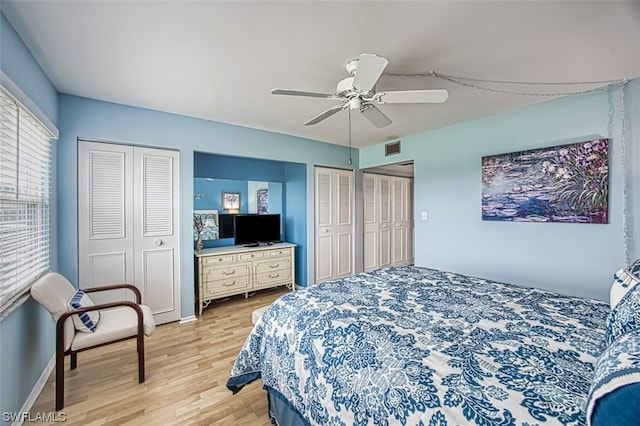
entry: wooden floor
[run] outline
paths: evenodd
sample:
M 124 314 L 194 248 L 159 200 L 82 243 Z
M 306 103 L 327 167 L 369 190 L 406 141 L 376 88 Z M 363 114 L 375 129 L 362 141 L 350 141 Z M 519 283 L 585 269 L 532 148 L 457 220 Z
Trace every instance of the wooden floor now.
M 58 413 L 64 413 L 65 425 L 238 425 L 270 425 L 267 413 L 266 395 L 260 380 L 248 385 L 234 396 L 225 386 L 233 362 L 252 327 L 251 314 L 254 309 L 269 304 L 279 296 L 289 291 L 284 287 L 259 291 L 247 299 L 242 295 L 211 304 L 196 321 L 184 324 L 174 323 L 158 326 L 154 335 L 145 339 L 146 365 L 146 382 L 138 384 L 135 339 L 79 353 L 77 370 L 69 371 L 69 357 L 66 357 L 65 384 L 65 407 Z M 31 417 L 54 412 L 54 371 L 31 410 Z

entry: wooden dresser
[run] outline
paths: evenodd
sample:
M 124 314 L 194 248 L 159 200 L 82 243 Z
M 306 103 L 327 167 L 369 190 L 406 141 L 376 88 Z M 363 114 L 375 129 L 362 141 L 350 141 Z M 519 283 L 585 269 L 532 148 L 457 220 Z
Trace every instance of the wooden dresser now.
M 288 243 L 278 243 L 271 245 L 256 247 L 235 246 L 211 248 L 195 251 L 197 266 L 199 314 L 215 299 L 243 293 L 248 297 L 248 293 L 254 290 L 284 285 L 294 290 L 295 286 L 294 244 Z

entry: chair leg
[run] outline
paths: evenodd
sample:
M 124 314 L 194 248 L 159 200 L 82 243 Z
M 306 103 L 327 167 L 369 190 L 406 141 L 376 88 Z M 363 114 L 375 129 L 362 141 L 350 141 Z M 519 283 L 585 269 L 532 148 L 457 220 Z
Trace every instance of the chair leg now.
M 56 400 L 55 404 L 56 412 L 62 409 L 64 405 L 64 353 L 58 349 L 56 352 L 56 363 L 55 396 Z
M 143 383 L 145 380 L 145 372 L 144 349 L 144 335 L 139 333 L 137 337 L 137 350 L 138 354 L 139 374 L 139 383 Z
M 76 352 L 72 352 L 70 358 L 70 369 L 72 370 L 76 369 L 77 365 L 77 354 Z

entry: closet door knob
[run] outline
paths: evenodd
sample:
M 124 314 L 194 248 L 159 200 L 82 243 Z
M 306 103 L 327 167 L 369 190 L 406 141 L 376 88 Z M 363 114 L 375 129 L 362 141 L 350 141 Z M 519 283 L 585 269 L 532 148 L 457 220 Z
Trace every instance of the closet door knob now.
M 163 243 L 164 242 L 160 239 L 155 239 L 153 242 L 154 245 L 157 246 L 161 246 Z

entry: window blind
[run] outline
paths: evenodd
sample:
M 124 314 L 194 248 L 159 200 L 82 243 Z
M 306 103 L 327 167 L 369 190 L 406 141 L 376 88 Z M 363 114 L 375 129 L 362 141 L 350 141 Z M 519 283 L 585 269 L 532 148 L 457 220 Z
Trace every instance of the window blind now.
M 0 87 L 0 312 L 4 311 L 18 298 L 29 289 L 31 284 L 49 269 L 50 259 L 50 196 L 51 174 L 51 140 L 53 136 L 35 117 L 11 96 L 4 88 Z

